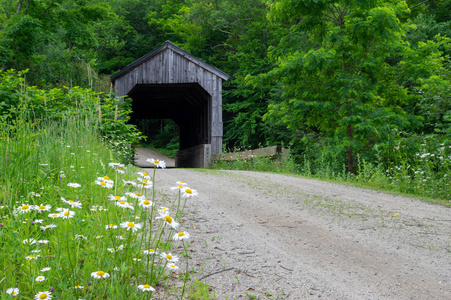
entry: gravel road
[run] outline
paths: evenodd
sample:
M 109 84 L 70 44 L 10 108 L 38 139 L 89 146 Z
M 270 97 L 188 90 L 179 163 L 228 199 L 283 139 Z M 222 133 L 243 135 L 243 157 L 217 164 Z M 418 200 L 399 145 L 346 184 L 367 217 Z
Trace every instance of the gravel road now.
M 199 196 L 188 201 L 182 226 L 192 235 L 191 244 L 192 255 L 190 265 L 196 271 L 195 276 L 212 287 L 217 299 L 443 299 L 451 299 L 451 209 L 422 202 L 416 199 L 337 184 L 284 175 L 239 171 L 222 171 L 175 169 L 158 169 L 156 177 L 156 187 L 165 193 L 180 180 L 188 182 L 190 187 L 198 190 Z

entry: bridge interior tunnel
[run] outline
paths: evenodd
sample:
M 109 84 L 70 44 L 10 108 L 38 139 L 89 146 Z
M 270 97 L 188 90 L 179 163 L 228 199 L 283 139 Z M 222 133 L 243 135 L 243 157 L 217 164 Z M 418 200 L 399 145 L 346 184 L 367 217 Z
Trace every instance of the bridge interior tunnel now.
M 211 104 L 211 96 L 198 83 L 188 83 L 186 84 L 138 84 L 127 94 L 132 100 L 132 113 L 130 122 L 133 123 L 139 119 L 171 119 L 178 125 L 180 134 L 179 141 L 179 150 L 185 149 L 202 144 L 211 144 L 211 122 L 210 118 Z

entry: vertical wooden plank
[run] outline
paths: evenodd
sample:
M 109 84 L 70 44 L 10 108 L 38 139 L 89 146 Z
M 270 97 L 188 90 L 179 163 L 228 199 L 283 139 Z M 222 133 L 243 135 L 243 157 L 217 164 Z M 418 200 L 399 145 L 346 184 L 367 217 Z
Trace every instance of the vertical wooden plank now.
M 174 83 L 174 53 L 172 50 L 168 50 L 168 83 Z

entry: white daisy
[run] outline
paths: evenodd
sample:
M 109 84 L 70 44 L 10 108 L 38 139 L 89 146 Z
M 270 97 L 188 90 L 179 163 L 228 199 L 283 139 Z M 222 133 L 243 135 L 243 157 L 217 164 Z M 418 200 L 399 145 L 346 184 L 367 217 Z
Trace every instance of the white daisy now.
M 66 219 L 73 218 L 75 214 L 75 212 L 73 211 L 67 210 L 69 209 L 64 209 L 61 213 L 60 211 L 60 216 L 62 219 Z
M 161 258 L 165 259 L 169 262 L 170 262 L 174 263 L 178 261 L 180 259 L 176 256 L 172 256 L 172 254 L 171 253 L 167 253 L 163 252 L 160 254 Z
M 117 229 L 117 225 L 115 225 L 111 223 L 107 225 L 105 225 L 105 229 Z
M 113 248 L 107 248 L 107 252 L 108 251 L 112 253 L 115 252 L 115 249 Z
M 47 216 L 53 219 L 61 217 L 60 216 L 60 214 L 58 213 L 52 213 Z
M 138 199 L 144 196 L 140 193 L 138 192 L 134 192 L 136 193 L 128 193 L 128 194 L 131 198 Z
M 41 272 L 46 272 L 51 270 L 51 268 L 50 267 L 46 267 L 42 269 L 41 268 Z
M 32 205 L 24 204 L 23 204 L 17 209 L 19 213 L 25 213 L 31 211 L 31 210 L 33 207 Z
M 48 224 L 50 225 L 40 226 L 41 230 L 46 231 L 44 230 L 51 229 L 57 227 L 57 225 L 53 224 Z
M 17 288 L 10 288 L 6 290 L 6 293 L 10 295 L 14 295 L 12 296 L 15 297 L 19 294 L 19 289 Z
M 39 253 L 42 251 L 40 250 L 33 250 L 30 252 L 35 253 Z
M 105 181 L 106 180 L 96 180 L 95 183 L 96 184 L 101 186 L 105 188 L 112 188 L 113 186 L 113 184 Z
M 151 201 L 147 199 L 143 198 L 144 199 L 140 199 L 138 205 L 145 208 L 151 208 L 153 205 L 152 201 Z
M 174 186 L 176 187 L 172 187 L 169 189 L 174 190 L 181 191 L 184 187 L 185 186 L 178 184 L 180 185 Z
M 175 221 L 172 218 L 172 217 L 164 213 L 160 213 L 160 216 L 155 219 L 163 219 L 165 225 L 169 225 L 171 227 L 175 229 L 177 228 L 179 224 Z
M 142 225 L 140 224 L 136 224 L 133 222 L 124 222 L 119 225 L 123 228 L 126 228 L 128 230 L 137 231 L 137 230 L 142 228 Z
M 138 288 L 139 290 L 144 291 L 151 291 L 151 292 L 155 291 L 155 289 L 149 285 L 147 284 L 143 285 L 139 285 Z
M 150 189 L 152 188 L 152 184 L 142 183 L 140 184 L 138 184 L 137 187 L 140 188 L 146 189 Z
M 187 232 L 180 232 L 176 234 L 174 234 L 173 239 L 174 240 L 181 240 L 188 239 L 190 238 L 190 234 Z
M 133 206 L 132 204 L 125 201 L 119 201 L 115 202 L 116 205 L 122 208 L 129 208 L 133 210 L 134 210 Z
M 38 257 L 40 257 L 40 255 L 28 255 L 30 256 L 26 256 L 25 259 L 30 260 L 34 260 L 32 259 L 37 260 Z
M 177 181 L 176 184 L 179 185 L 185 186 L 188 184 L 186 182 L 182 181 Z
M 155 253 L 156 253 L 154 249 L 147 249 L 149 250 L 144 250 L 142 253 L 146 255 L 151 255 Z
M 114 180 L 113 182 L 110 178 L 111 177 L 105 176 L 101 177 L 98 177 L 97 180 L 102 181 L 104 181 L 108 183 L 114 184 Z
M 190 187 L 186 187 L 182 189 L 182 196 L 183 198 L 187 198 L 187 199 L 198 195 L 198 192 L 196 190 L 192 189 L 188 188 Z
M 35 295 L 35 299 L 38 300 L 48 300 L 52 299 L 51 292 L 47 291 L 45 292 L 39 292 Z
M 43 275 L 36 277 L 35 281 L 37 282 L 41 282 L 45 281 L 46 277 L 45 279 L 45 276 L 41 276 Z
M 167 268 L 173 271 L 177 270 L 178 269 L 179 269 L 175 264 L 171 263 L 169 264 L 167 264 Z
M 68 183 L 67 185 L 70 187 L 74 188 L 78 188 L 82 186 L 81 185 L 77 183 Z
M 38 240 L 37 242 L 40 244 L 48 244 L 49 242 L 49 240 Z
M 114 201 L 125 201 L 126 199 L 126 197 L 125 196 L 121 196 L 115 195 L 110 194 L 108 197 L 109 200 Z
M 104 279 L 109 277 L 110 276 L 109 274 L 102 271 L 96 271 L 98 272 L 93 272 L 91 273 L 91 277 L 95 278 L 96 279 Z
M 123 180 L 124 185 L 136 186 L 136 183 L 135 182 L 130 180 L 130 181 Z
M 36 240 L 32 238 L 27 239 L 23 240 L 23 244 L 27 245 L 31 245 L 36 244 Z
M 35 223 L 41 223 L 44 221 L 41 219 L 36 219 L 32 222 Z
M 158 167 L 164 169 L 166 166 L 165 162 L 163 160 L 159 160 L 151 158 L 149 159 L 146 160 L 146 161 L 151 163 L 156 167 Z
M 152 180 L 151 179 L 150 175 L 146 172 L 138 172 L 137 174 L 143 178 L 148 180 Z
M 73 208 L 82 208 L 82 203 L 79 201 L 70 200 L 66 200 L 62 197 L 61 196 L 61 200 L 72 207 Z

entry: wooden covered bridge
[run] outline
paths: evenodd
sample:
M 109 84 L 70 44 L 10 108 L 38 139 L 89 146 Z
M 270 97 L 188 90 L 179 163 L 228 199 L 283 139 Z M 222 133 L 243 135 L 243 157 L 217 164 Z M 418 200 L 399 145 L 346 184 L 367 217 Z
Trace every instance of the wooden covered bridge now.
M 176 154 L 176 167 L 207 167 L 208 161 L 211 155 L 221 153 L 222 149 L 223 124 L 222 119 L 222 83 L 228 79 L 228 75 L 191 55 L 167 40 L 165 44 L 130 64 L 111 78 L 118 97 L 128 95 L 132 100 L 132 108 L 136 119 L 172 119 L 179 127 L 180 136 L 179 141 L 179 150 Z

